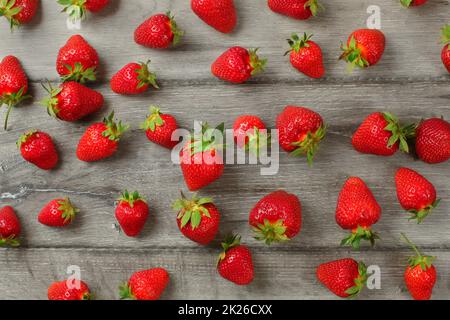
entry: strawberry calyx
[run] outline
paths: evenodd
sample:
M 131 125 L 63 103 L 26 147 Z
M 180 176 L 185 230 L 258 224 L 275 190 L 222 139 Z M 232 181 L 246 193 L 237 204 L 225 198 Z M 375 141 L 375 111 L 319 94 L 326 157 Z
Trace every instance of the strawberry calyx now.
M 20 149 L 22 145 L 23 144 L 27 142 L 30 137 L 34 135 L 34 134 L 38 132 L 39 131 L 35 129 L 27 131 L 25 134 L 24 134 L 20 136 L 20 137 L 16 143 L 17 147 Z
M 125 190 L 118 199 L 118 200 L 121 204 L 122 202 L 125 203 L 129 204 L 129 205 L 132 209 L 137 201 L 141 201 L 146 203 L 146 199 L 140 195 L 138 191 L 130 192 L 127 191 L 129 190 Z
M 226 253 L 232 248 L 234 248 L 240 246 L 241 236 L 237 235 L 230 234 L 225 237 L 224 242 L 221 243 L 223 250 L 219 255 L 217 263 L 218 264 L 223 260 L 226 258 Z
M 259 156 L 260 149 L 265 146 L 271 145 L 270 144 L 270 134 L 267 133 L 267 130 L 262 131 L 257 127 L 255 125 L 252 132 L 247 131 L 247 134 L 248 140 L 245 145 L 244 149 L 251 152 L 257 156 Z
M 413 4 L 413 0 L 400 0 L 400 3 L 405 7 L 409 7 Z
M 419 210 L 411 209 L 413 210 L 408 210 L 409 213 L 411 213 L 411 218 L 410 216 L 409 220 L 417 220 L 418 225 L 419 224 L 430 214 L 433 209 L 437 207 L 440 201 L 440 199 L 436 199 L 432 204 L 430 204 Z
M 367 280 L 367 269 L 366 265 L 362 262 L 358 262 L 358 276 L 354 280 L 355 285 L 344 292 L 350 296 L 346 297 L 351 299 L 357 296 L 362 290 L 366 284 Z
M 221 150 L 225 148 L 225 145 L 223 144 L 224 132 L 224 123 L 219 124 L 216 128 L 210 128 L 206 122 L 202 124 L 201 132 L 193 132 L 190 138 L 190 142 L 188 146 L 192 156 L 198 153 L 211 152 L 212 154 L 216 150 Z M 216 141 L 216 135 L 220 135 L 222 141 Z
M 137 78 L 139 81 L 139 83 L 137 87 L 139 89 L 147 85 L 151 85 L 152 86 L 156 89 L 160 89 L 156 81 L 156 74 L 151 72 L 150 71 L 148 65 L 150 62 L 150 60 L 146 61 L 148 62 L 143 63 L 143 62 L 139 63 L 141 67 L 135 70 L 137 74 Z
M 0 238 L 0 247 L 7 246 L 13 247 L 17 247 L 20 246 L 20 242 L 16 237 L 15 235 L 11 235 L 5 238 Z
M 397 117 L 392 114 L 387 112 L 383 112 L 383 117 L 388 123 L 384 130 L 386 131 L 390 131 L 392 134 L 388 141 L 387 147 L 393 147 L 398 141 L 399 143 L 400 150 L 406 153 L 409 153 L 409 149 L 408 140 L 414 137 L 415 133 L 416 125 L 412 124 L 402 127 L 399 122 Z
M 8 107 L 4 123 L 4 129 L 7 130 L 9 116 L 13 108 L 25 100 L 31 98 L 31 95 L 27 95 L 25 92 L 25 86 L 22 86 L 17 92 L 9 93 L 4 93 L 0 98 L 0 107 L 4 104 Z
M 24 9 L 20 6 L 16 6 L 16 0 L 0 0 L 0 17 L 3 16 L 9 21 L 11 31 L 15 28 L 13 27 L 18 27 L 21 23 L 14 17 L 18 14 Z
M 286 55 L 293 51 L 297 53 L 301 50 L 299 49 L 310 47 L 310 44 L 308 43 L 311 39 L 313 35 L 309 35 L 305 32 L 302 38 L 299 37 L 298 34 L 294 33 L 292 34 L 290 39 L 287 39 L 289 46 L 290 44 L 291 49 L 284 54 Z
M 169 18 L 170 21 L 169 22 L 171 30 L 171 31 L 173 35 L 172 45 L 175 46 L 179 43 L 185 32 L 178 27 L 173 15 L 172 15 L 170 11 L 169 10 L 166 14 Z
M 208 210 L 204 205 L 207 204 L 213 204 L 213 199 L 208 197 L 200 198 L 194 194 L 191 199 L 187 199 L 181 191 L 181 199 L 177 199 L 172 206 L 174 210 L 178 211 L 177 219 L 181 219 L 181 228 L 183 228 L 189 223 L 193 230 L 197 228 L 200 224 L 203 217 L 205 216 L 211 218 L 210 214 Z
M 82 294 L 81 300 L 87 301 L 88 300 L 93 300 L 93 295 L 91 293 L 87 292 L 86 292 Z
M 413 268 L 420 266 L 420 267 L 423 271 L 427 271 L 432 265 L 436 257 L 432 256 L 423 256 L 416 246 L 407 238 L 405 234 L 401 233 L 401 235 L 403 239 L 406 243 L 410 245 L 410 246 L 416 254 L 416 256 L 412 256 L 408 258 L 408 262 L 410 267 Z
M 308 131 L 302 140 L 293 143 L 291 144 L 297 148 L 289 154 L 293 156 L 297 156 L 306 155 L 309 166 L 312 166 L 314 157 L 318 150 L 320 142 L 325 138 L 327 130 L 327 125 L 323 125 L 314 133 Z
M 80 210 L 72 205 L 72 204 L 69 198 L 66 198 L 57 202 L 60 206 L 59 205 L 58 210 L 63 213 L 62 214 L 62 218 L 63 218 L 65 223 L 71 223 L 74 219 L 77 214 Z
M 450 50 L 450 25 L 445 25 L 442 29 L 442 35 L 441 42 L 445 45 L 449 44 L 448 45 L 448 50 Z
M 357 228 L 353 229 L 351 234 L 347 237 L 342 240 L 340 245 L 343 246 L 350 246 L 355 250 L 359 250 L 361 240 L 365 240 L 369 241 L 372 247 L 375 245 L 375 240 L 380 239 L 377 233 L 373 231 L 370 227 L 365 227 L 358 225 Z
M 57 116 L 60 110 L 58 107 L 59 105 L 59 100 L 58 95 L 62 92 L 63 88 L 62 87 L 54 88 L 52 87 L 51 83 L 46 84 L 48 85 L 41 84 L 45 91 L 47 91 L 49 95 L 45 98 L 41 100 L 40 104 L 45 107 L 47 108 L 47 113 L 51 116 L 55 118 L 57 118 Z
M 108 118 L 104 118 L 103 122 L 105 125 L 107 129 L 106 130 L 102 132 L 102 136 L 112 141 L 119 141 L 124 132 L 128 130 L 129 126 L 128 125 L 124 125 L 121 121 L 117 122 L 114 121 L 114 111 L 112 111 Z
M 252 69 L 251 74 L 252 75 L 254 75 L 264 71 L 264 69 L 267 63 L 267 59 L 260 59 L 258 55 L 257 54 L 258 48 L 254 49 L 250 49 L 248 50 L 249 56 L 249 63 Z
M 86 4 L 87 0 L 57 0 L 58 3 L 64 7 L 62 11 L 63 12 L 67 13 L 70 19 L 74 22 L 78 21 L 83 20 L 86 18 Z
M 283 220 L 278 220 L 272 222 L 264 218 L 264 224 L 257 224 L 257 226 L 252 226 L 252 230 L 254 231 L 256 240 L 264 241 L 268 246 L 274 242 L 281 242 L 291 240 L 285 235 L 287 228 L 284 224 Z
M 63 82 L 74 81 L 83 84 L 89 81 L 95 81 L 96 79 L 96 66 L 85 69 L 83 65 L 79 62 L 76 62 L 73 67 L 70 65 L 66 64 L 64 65 L 68 71 L 69 72 L 68 74 L 61 77 L 61 78 Z
M 161 116 L 162 114 L 157 106 L 150 106 L 150 110 L 149 108 L 151 114 L 148 116 L 143 124 L 141 124 L 141 129 L 146 130 L 150 130 L 153 132 L 155 131 L 157 127 L 159 127 L 163 126 L 165 122 L 164 121 Z
M 124 283 L 120 286 L 119 287 L 119 295 L 121 300 L 127 299 L 128 300 L 136 300 L 136 298 L 132 292 L 131 287 L 128 283 Z
M 351 73 L 356 66 L 361 68 L 365 68 L 370 66 L 369 62 L 364 58 L 361 48 L 358 44 L 353 35 L 347 45 L 341 45 L 341 49 L 343 52 L 339 59 L 344 60 L 348 62 L 348 72 Z
M 317 13 L 322 10 L 324 9 L 323 5 L 321 4 L 316 0 L 308 0 L 305 4 L 304 8 L 306 9 L 309 8 L 313 16 L 317 16 Z

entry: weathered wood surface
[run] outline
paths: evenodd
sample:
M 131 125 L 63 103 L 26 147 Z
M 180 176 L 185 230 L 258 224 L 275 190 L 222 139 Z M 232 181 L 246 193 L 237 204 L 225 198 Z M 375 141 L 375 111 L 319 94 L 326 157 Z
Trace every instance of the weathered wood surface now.
M 440 61 L 439 28 L 447 22 L 450 11 L 448 1 L 436 0 L 421 8 L 406 10 L 395 1 L 381 1 L 382 27 L 388 39 L 388 48 L 380 64 L 373 68 L 347 75 L 344 64 L 336 61 L 340 44 L 353 29 L 364 26 L 370 1 L 337 0 L 324 5 L 329 9 L 315 20 L 300 22 L 272 13 L 263 1 L 236 1 L 239 9 L 240 26 L 234 35 L 219 34 L 204 24 L 191 12 L 187 1 L 116 1 L 107 11 L 87 21 L 80 32 L 97 48 L 102 60 L 101 84 L 94 86 L 104 94 L 107 102 L 104 110 L 82 122 L 70 124 L 51 119 L 37 102 L 45 95 L 38 83 L 43 79 L 56 80 L 55 61 L 58 49 L 72 33 L 65 28 L 65 19 L 55 1 L 43 0 L 40 18 L 32 25 L 10 34 L 2 21 L 0 55 L 15 54 L 21 59 L 32 81 L 33 102 L 15 110 L 10 122 L 11 131 L 0 133 L 0 205 L 14 205 L 24 226 L 23 249 L 0 249 L 0 286 L 8 299 L 28 298 L 43 299 L 50 281 L 64 278 L 66 266 L 73 264 L 82 266 L 83 277 L 91 284 L 98 298 L 117 298 L 116 286 L 134 271 L 159 265 L 169 268 L 173 281 L 164 299 L 185 298 L 333 298 L 314 279 L 314 269 L 320 262 L 349 255 L 381 266 L 383 290 L 366 292 L 361 298 L 408 298 L 402 286 L 403 269 L 408 252 L 399 239 L 399 232 L 406 232 L 417 244 L 438 257 L 437 264 L 440 275 L 434 298 L 446 298 L 450 296 L 449 163 L 431 166 L 402 155 L 386 158 L 358 154 L 350 146 L 350 137 L 357 125 L 370 111 L 389 110 L 408 122 L 434 116 L 450 117 L 450 79 Z M 194 120 L 205 120 L 212 124 L 224 121 L 229 128 L 237 115 L 248 113 L 259 115 L 272 128 L 277 115 L 287 103 L 308 106 L 321 113 L 330 127 L 330 134 L 324 142 L 313 168 L 308 168 L 304 159 L 291 158 L 281 151 L 279 173 L 275 176 L 260 176 L 260 165 L 229 165 L 221 180 L 202 190 L 201 194 L 213 197 L 223 214 L 220 237 L 230 231 L 239 232 L 255 252 L 257 279 L 249 288 L 238 288 L 220 279 L 214 270 L 215 248 L 200 248 L 179 234 L 170 204 L 185 187 L 179 167 L 171 163 L 169 152 L 149 143 L 138 127 L 144 119 L 149 104 L 159 104 L 163 110 L 175 115 L 183 127 L 191 129 Z M 356 254 L 338 248 L 338 242 L 345 234 L 334 222 L 334 211 L 338 194 L 343 183 L 350 174 L 366 179 L 383 209 L 383 217 L 376 227 L 383 239 L 376 248 Z M 247 224 L 248 211 L 264 195 L 280 187 L 298 195 L 303 203 L 304 226 L 301 234 L 292 242 L 267 248 L 253 240 Z M 420 226 L 408 221 L 396 199 L 393 178 L 395 168 L 406 165 L 421 172 L 435 184 L 442 202 L 437 210 Z M 94 164 L 85 164 L 77 160 L 74 154 L 77 142 L 87 125 L 102 118 L 114 109 L 119 118 L 133 126 L 124 138 L 118 154 L 109 160 Z M 260 48 L 261 54 L 269 59 L 267 71 L 241 87 L 225 84 L 210 76 L 209 65 L 225 48 L 237 44 Z M 182 47 L 167 51 L 150 50 L 134 45 L 132 31 L 148 15 L 168 9 L 175 13 L 179 25 L 187 31 Z M 283 54 L 287 48 L 284 40 L 293 31 L 312 31 L 325 52 L 327 78 L 319 81 L 309 80 L 292 69 Z M 121 97 L 111 93 L 106 80 L 126 62 L 149 59 L 161 80 L 161 90 L 136 97 Z M 120 191 L 125 188 L 138 190 L 149 198 L 151 217 L 141 237 L 131 240 L 114 229 L 114 201 Z M 19 135 L 30 128 L 40 128 L 54 136 L 62 158 L 62 165 L 52 173 L 42 172 L 26 163 L 17 152 L 15 142 Z M 68 195 L 82 210 L 75 224 L 64 230 L 53 230 L 38 224 L 36 217 L 41 207 L 51 198 Z M 199 290 L 207 282 L 210 290 Z

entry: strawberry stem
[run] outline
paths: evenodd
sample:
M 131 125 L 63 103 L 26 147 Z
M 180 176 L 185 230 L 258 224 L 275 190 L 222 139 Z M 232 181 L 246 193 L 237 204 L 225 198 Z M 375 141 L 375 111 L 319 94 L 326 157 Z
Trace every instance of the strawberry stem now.
M 433 262 L 436 258 L 437 257 L 431 256 L 423 256 L 414 243 L 413 243 L 408 239 L 404 233 L 401 233 L 401 236 L 406 243 L 411 247 L 416 254 L 416 256 L 410 257 L 409 257 L 408 261 L 410 266 L 413 268 L 419 265 L 421 269 L 425 271 L 431 267 Z
M 256 240 L 264 241 L 266 245 L 270 245 L 274 242 L 282 242 L 291 240 L 285 235 L 287 228 L 284 224 L 283 220 L 279 220 L 272 222 L 266 219 L 265 219 L 263 224 L 259 224 L 255 227 L 252 227 L 253 232 L 254 230 Z
M 200 225 L 201 221 L 205 216 L 211 218 L 210 214 L 208 210 L 204 205 L 207 204 L 213 204 L 213 198 L 198 198 L 195 193 L 189 201 L 181 191 L 181 199 L 177 199 L 172 205 L 173 209 L 178 212 L 177 219 L 181 219 L 181 227 L 184 228 L 189 222 L 192 229 L 196 229 Z

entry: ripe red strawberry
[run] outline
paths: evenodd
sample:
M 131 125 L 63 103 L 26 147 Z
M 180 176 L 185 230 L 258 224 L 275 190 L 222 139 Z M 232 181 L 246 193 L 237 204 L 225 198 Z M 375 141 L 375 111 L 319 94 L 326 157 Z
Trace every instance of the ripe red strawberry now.
M 158 300 L 162 294 L 169 282 L 169 274 L 165 269 L 161 268 L 155 268 L 153 269 L 136 272 L 131 276 L 128 282 L 120 286 L 120 299 L 146 300 Z
M 142 23 L 134 32 L 134 39 L 137 44 L 147 47 L 152 48 L 164 49 L 178 44 L 183 36 L 184 32 L 178 28 L 173 16 L 168 12 L 165 14 L 157 14 L 152 16 Z
M 136 191 L 130 194 L 126 189 L 119 198 L 115 212 L 115 216 L 126 235 L 130 237 L 135 237 L 139 235 L 143 228 L 147 220 L 149 212 L 149 208 L 145 199 Z
M 141 126 L 141 128 L 146 131 L 146 135 L 149 140 L 166 148 L 171 149 L 177 145 L 179 141 L 172 141 L 172 135 L 174 131 L 178 129 L 178 126 L 176 120 L 172 115 L 166 114 L 161 113 L 159 108 L 155 106 L 151 106 L 150 109 L 151 114 L 147 118 L 145 122 Z
M 88 285 L 84 282 L 78 279 L 77 283 L 66 280 L 64 281 L 56 282 L 52 283 L 48 289 L 48 300 L 63 300 L 65 301 L 70 300 L 91 300 L 91 294 Z
M 401 4 L 406 7 L 415 6 L 420 6 L 426 3 L 429 0 L 400 0 Z
M 263 71 L 267 61 L 266 59 L 260 59 L 257 54 L 258 49 L 252 50 L 248 50 L 237 46 L 229 49 L 216 59 L 216 60 L 211 67 L 211 71 L 213 75 L 222 80 L 237 84 L 246 82 L 252 76 Z
M 181 195 L 181 199 L 177 199 L 173 204 L 173 209 L 178 212 L 177 219 L 177 224 L 179 229 L 185 236 L 193 241 L 203 245 L 206 245 L 213 241 L 219 229 L 220 217 L 220 213 L 218 209 L 214 204 L 212 198 L 198 198 L 195 194 L 191 199 L 187 199 L 182 192 Z
M 317 113 L 304 107 L 288 106 L 278 116 L 276 122 L 276 126 L 279 131 L 279 142 L 281 146 L 285 151 L 290 152 L 293 156 L 306 155 L 308 163 L 312 165 L 314 157 L 319 148 L 319 144 L 324 138 L 326 134 L 326 127 L 321 116 Z
M 0 2 L 0 17 L 3 16 L 9 21 L 11 29 L 18 26 L 31 22 L 36 13 L 39 6 L 39 0 L 4 0 Z
M 444 46 L 441 53 L 441 58 L 444 65 L 449 73 L 450 73 L 450 25 L 445 25 L 442 29 L 442 42 Z
M 234 123 L 233 128 L 234 139 L 238 146 L 246 150 L 249 150 L 258 156 L 260 148 L 269 144 L 269 136 L 266 127 L 264 123 L 259 117 L 251 115 L 242 115 L 237 118 Z
M 57 165 L 59 158 L 57 151 L 51 137 L 46 133 L 36 130 L 28 131 L 28 132 L 21 136 L 17 143 L 18 148 L 19 148 L 22 155 L 25 160 L 35 165 L 39 168 L 45 170 L 51 170 Z
M 416 130 L 415 151 L 418 157 L 423 161 L 432 164 L 444 162 L 450 159 L 450 123 L 442 119 L 436 118 L 431 118 L 420 123 Z
M 7 245 L 9 246 L 16 247 L 20 245 L 18 238 L 20 236 L 21 228 L 20 222 L 14 210 L 11 206 L 6 206 L 0 209 L 0 247 Z
M 302 223 L 302 213 L 301 204 L 297 196 L 288 193 L 282 190 L 278 190 L 267 195 L 260 200 L 251 211 L 249 217 L 249 223 L 256 235 L 255 238 L 264 242 L 269 245 L 273 242 L 278 242 L 290 240 L 297 235 L 300 231 Z
M 157 89 L 159 88 L 156 81 L 156 75 L 149 70 L 148 65 L 150 61 L 144 63 L 130 63 L 125 66 L 114 75 L 111 80 L 110 85 L 112 90 L 116 93 L 126 95 L 133 95 L 142 93 L 148 90 L 150 85 Z
M 433 261 L 437 258 L 430 256 L 423 256 L 414 244 L 402 233 L 402 236 L 406 242 L 410 245 L 416 254 L 408 259 L 409 264 L 405 272 L 404 277 L 407 288 L 411 295 L 416 300 L 429 300 L 431 297 L 433 288 L 436 282 L 437 274 L 435 267 L 433 265 Z
M 41 211 L 38 216 L 38 221 L 42 224 L 52 227 L 63 227 L 70 224 L 74 219 L 79 210 L 73 206 L 69 198 L 63 199 L 55 199 L 49 202 Z
M 358 262 L 350 258 L 345 258 L 321 264 L 317 268 L 316 273 L 317 279 L 333 293 L 338 296 L 344 298 L 352 298 L 358 295 L 365 285 L 367 280 L 366 267 L 363 262 Z
M 304 20 L 309 18 L 312 16 L 316 16 L 318 12 L 322 7 L 317 0 L 268 0 L 268 5 L 271 10 L 277 13 L 291 17 L 295 19 Z
M 96 123 L 88 127 L 86 131 L 80 140 L 76 153 L 79 160 L 87 162 L 95 162 L 112 156 L 117 150 L 120 139 L 123 134 L 128 128 L 128 126 L 124 125 L 120 122 L 116 123 L 114 120 L 114 111 L 108 116 L 110 117 L 104 119 L 102 123 Z
M 368 240 L 373 247 L 376 239 L 379 239 L 378 235 L 370 227 L 379 220 L 381 215 L 381 209 L 372 193 L 363 180 L 357 177 L 350 177 L 345 183 L 339 195 L 336 210 L 336 222 L 342 229 L 351 230 L 351 234 L 342 240 L 341 245 L 350 245 L 355 249 L 359 249 L 361 240 Z
M 82 1 L 76 0 L 58 0 L 58 3 L 64 6 L 63 12 L 66 12 L 73 21 L 82 20 L 86 18 L 86 10 L 92 13 L 96 13 L 100 11 L 109 4 L 109 0 L 80 0 Z
M 349 37 L 346 46 L 342 45 L 343 54 L 341 55 L 340 59 L 347 61 L 350 73 L 356 65 L 361 68 L 364 68 L 375 65 L 381 58 L 384 52 L 385 46 L 385 36 L 380 30 L 372 29 L 360 29 L 353 32 Z
M 79 120 L 91 114 L 96 112 L 102 108 L 104 103 L 104 98 L 102 94 L 83 85 L 73 81 L 69 81 L 61 84 L 58 88 L 54 88 L 49 84 L 43 88 L 49 93 L 49 96 L 42 100 L 41 104 L 47 108 L 48 114 L 60 120 L 72 122 Z
M 56 68 L 63 81 L 76 81 L 82 83 L 89 81 L 95 81 L 97 70 L 99 63 L 99 58 L 96 50 L 80 35 L 75 35 L 70 37 L 64 46 L 59 51 L 56 63 Z
M 407 168 L 401 168 L 396 172 L 395 179 L 398 199 L 402 207 L 412 214 L 410 219 L 416 219 L 419 224 L 426 218 L 433 208 L 434 209 L 438 205 L 440 200 L 436 200 L 436 191 L 432 183 L 415 171 Z
M 13 56 L 6 56 L 0 63 L 0 108 L 3 104 L 8 106 L 7 114 L 5 119 L 4 128 L 6 131 L 9 115 L 12 109 L 24 100 L 29 98 L 32 96 L 27 95 L 28 89 L 28 79 L 18 59 Z
M 210 184 L 222 176 L 224 169 L 224 163 L 222 155 L 223 141 L 216 141 L 217 135 L 221 135 L 223 139 L 223 124 L 219 125 L 216 129 L 210 129 L 206 124 L 202 126 L 202 132 L 193 134 L 180 152 L 180 164 L 186 184 L 190 191 L 196 191 Z
M 251 252 L 247 246 L 240 244 L 240 236 L 232 235 L 226 238 L 222 245 L 223 251 L 219 256 L 217 267 L 219 274 L 224 278 L 238 285 L 248 285 L 253 281 L 254 275 L 254 269 Z
M 396 153 L 399 148 L 404 152 L 409 152 L 408 139 L 414 135 L 414 129 L 415 125 L 410 125 L 403 127 L 401 127 L 397 117 L 390 113 L 386 112 L 376 112 L 369 115 L 358 128 L 352 138 L 352 143 L 355 150 L 362 153 L 373 154 L 381 156 L 390 156 Z
M 207 24 L 219 31 L 223 33 L 231 33 L 234 29 L 237 23 L 237 15 L 233 0 L 191 0 L 191 7 L 194 13 Z
M 325 72 L 323 61 L 322 51 L 319 45 L 311 40 L 312 35 L 307 35 L 306 32 L 301 40 L 296 33 L 292 35 L 291 39 L 288 39 L 288 42 L 291 48 L 286 54 L 290 53 L 290 60 L 293 67 L 299 71 L 312 78 L 320 78 L 324 76 Z

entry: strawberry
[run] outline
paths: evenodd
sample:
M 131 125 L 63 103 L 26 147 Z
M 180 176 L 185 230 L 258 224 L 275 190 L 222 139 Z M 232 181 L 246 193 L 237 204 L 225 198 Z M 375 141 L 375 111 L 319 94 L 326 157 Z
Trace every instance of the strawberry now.
M 18 59 L 13 56 L 6 56 L 0 63 L 0 107 L 4 104 L 8 106 L 7 113 L 4 124 L 4 128 L 6 131 L 9 116 L 12 109 L 24 100 L 29 98 L 32 96 L 27 95 L 28 89 L 28 79 Z
M 219 274 L 224 278 L 238 285 L 248 285 L 253 281 L 254 275 L 254 269 L 251 252 L 247 246 L 240 244 L 240 236 L 234 235 L 226 237 L 226 238 L 222 245 L 223 251 L 219 256 L 217 267 Z
M 312 16 L 316 16 L 319 10 L 323 8 L 321 4 L 319 4 L 317 0 L 268 0 L 268 5 L 270 9 L 274 12 L 294 18 L 294 19 L 303 20 L 310 18 Z
M 160 88 L 159 87 L 156 81 L 156 75 L 149 70 L 148 65 L 150 61 L 144 63 L 130 63 L 125 66 L 114 75 L 111 80 L 110 85 L 112 90 L 116 93 L 126 95 L 134 95 L 142 93 L 148 90 L 150 85 L 156 89 Z
M 194 13 L 207 24 L 220 32 L 225 33 L 231 33 L 234 29 L 237 23 L 237 15 L 235 7 L 233 0 L 191 0 L 191 7 Z
M 398 200 L 404 209 L 411 213 L 411 219 L 416 219 L 419 224 L 428 216 L 432 209 L 436 208 L 440 200 L 436 200 L 436 191 L 432 183 L 415 171 L 407 168 L 401 168 L 396 171 L 395 180 Z
M 312 165 L 313 159 L 319 148 L 319 144 L 324 138 L 326 134 L 326 127 L 321 116 L 317 113 L 304 107 L 288 106 L 278 116 L 276 122 L 276 126 L 279 131 L 279 142 L 281 146 L 285 151 L 290 152 L 293 156 L 306 155 L 309 166 Z
M 399 148 L 404 152 L 409 152 L 408 140 L 414 135 L 414 129 L 415 125 L 410 125 L 403 127 L 401 127 L 396 116 L 387 112 L 376 112 L 369 115 L 358 128 L 352 138 L 352 144 L 355 150 L 362 153 L 379 155 L 380 156 L 390 156 L 396 153 Z
M 258 156 L 260 148 L 269 144 L 270 143 L 269 136 L 267 133 L 266 125 L 264 123 L 259 117 L 251 115 L 242 115 L 237 118 L 234 123 L 233 127 L 233 131 L 234 139 L 238 146 L 246 150 L 249 150 Z
M 114 111 L 108 116 L 110 117 L 104 119 L 102 123 L 96 123 L 88 127 L 88 128 L 80 140 L 78 146 L 76 153 L 79 160 L 87 162 L 95 162 L 112 156 L 117 150 L 120 139 L 124 132 L 128 129 L 128 125 L 124 125 L 120 122 L 116 123 L 114 120 Z
M 450 73 L 450 25 L 445 25 L 442 29 L 442 42 L 444 46 L 441 53 L 441 58 L 444 65 L 449 73 Z
M 178 141 L 172 141 L 172 135 L 174 131 L 178 129 L 177 121 L 172 115 L 166 114 L 161 113 L 160 109 L 155 106 L 150 106 L 150 114 L 147 118 L 145 122 L 141 126 L 141 128 L 146 131 L 146 135 L 149 140 L 166 148 L 171 149 L 177 145 Z
M 143 228 L 148 217 L 149 212 L 149 208 L 145 199 L 136 191 L 130 194 L 126 189 L 119 198 L 115 212 L 115 216 L 126 235 L 130 237 L 135 237 L 139 235 Z
M 84 282 L 80 280 L 76 280 L 76 283 L 72 283 L 67 280 L 63 281 L 57 282 L 52 283 L 48 289 L 48 300 L 65 300 L 63 301 L 71 300 L 91 300 L 91 294 L 88 285 Z
M 97 70 L 99 63 L 99 58 L 96 50 L 80 35 L 75 35 L 70 37 L 64 46 L 59 51 L 56 63 L 56 68 L 58 73 L 62 78 L 63 81 L 76 81 L 82 83 L 89 81 L 95 81 Z
M 63 12 L 66 12 L 72 21 L 82 20 L 86 18 L 86 12 L 88 11 L 92 13 L 96 13 L 100 11 L 109 4 L 109 0 L 58 0 L 56 1 L 64 7 Z
M 38 221 L 42 224 L 52 227 L 63 227 L 71 224 L 75 217 L 79 211 L 79 209 L 73 206 L 69 198 L 63 199 L 55 199 L 49 202 L 40 212 L 38 216 Z
M 212 198 L 198 198 L 195 194 L 191 199 L 187 199 L 182 192 L 181 195 L 181 199 L 176 200 L 173 204 L 173 209 L 178 212 L 177 219 L 177 224 L 179 229 L 185 236 L 193 241 L 203 245 L 206 245 L 213 241 L 218 231 L 220 220 L 220 213 L 218 209 L 214 204 Z
M 20 236 L 21 228 L 20 222 L 14 210 L 11 206 L 6 206 L 0 209 L 0 247 L 6 245 L 16 247 L 20 245 L 18 238 Z
M 183 31 L 179 29 L 173 17 L 169 11 L 165 14 L 157 14 L 152 16 L 142 23 L 134 32 L 134 39 L 137 44 L 147 47 L 152 48 L 165 49 L 177 45 L 180 41 L 184 33 Z
M 216 59 L 216 60 L 211 67 L 211 71 L 213 75 L 222 80 L 237 84 L 246 82 L 252 76 L 263 71 L 267 61 L 266 59 L 259 59 L 257 52 L 258 49 L 248 50 L 237 46 L 229 49 Z
M 309 77 L 318 79 L 324 76 L 325 72 L 323 61 L 322 51 L 320 47 L 316 43 L 311 40 L 312 35 L 307 35 L 306 32 L 301 40 L 297 34 L 292 34 L 292 38 L 287 40 L 291 48 L 286 54 L 290 53 L 290 59 L 292 66 Z
M 220 141 L 216 141 L 217 135 L 223 138 L 223 124 L 219 125 L 216 129 L 210 129 L 207 124 L 202 126 L 201 133 L 194 133 L 186 143 L 180 153 L 180 165 L 186 183 L 190 191 L 196 191 L 210 184 L 222 176 L 224 169 L 224 163 L 221 150 L 222 150 L 223 146 Z
M 318 266 L 316 272 L 317 279 L 333 293 L 338 296 L 344 298 L 352 298 L 358 295 L 365 285 L 367 280 L 366 267 L 363 262 L 358 262 L 350 258 L 344 258 L 346 259 L 341 259 L 324 263 Z
M 63 83 L 57 88 L 53 88 L 49 83 L 48 86 L 43 85 L 44 88 L 50 95 L 41 101 L 41 104 L 47 108 L 48 114 L 60 120 L 72 122 L 76 121 L 96 112 L 102 108 L 104 103 L 104 98 L 102 94 L 83 85 L 73 81 Z
M 450 159 L 450 123 L 440 118 L 432 118 L 421 122 L 416 129 L 415 150 L 418 157 L 424 162 L 432 164 L 444 162 Z
M 342 45 L 341 48 L 343 52 L 339 58 L 348 62 L 348 69 L 350 73 L 356 65 L 361 68 L 364 68 L 375 65 L 381 58 L 385 49 L 385 36 L 380 30 L 372 29 L 360 29 L 353 32 L 349 37 L 346 46 Z
M 405 241 L 409 244 L 416 254 L 408 259 L 408 266 L 405 271 L 404 277 L 407 288 L 411 295 L 416 300 L 429 300 L 431 297 L 433 288 L 436 282 L 437 274 L 436 270 L 432 262 L 437 258 L 430 256 L 423 256 L 414 244 L 403 234 L 401 234 Z
M 22 24 L 26 24 L 31 22 L 35 15 L 39 6 L 39 0 L 0 0 L 0 17 L 3 16 L 9 21 L 11 30 L 12 29 L 19 26 Z
M 278 190 L 267 195 L 260 200 L 251 211 L 249 217 L 249 223 L 256 235 L 255 238 L 264 242 L 269 245 L 273 242 L 278 242 L 290 240 L 297 235 L 300 231 L 302 223 L 302 213 L 301 204 L 297 196 L 288 193 L 282 190 Z
M 53 169 L 58 164 L 59 157 L 54 144 L 51 137 L 46 133 L 36 130 L 29 131 L 21 136 L 17 143 L 18 148 L 19 148 L 22 155 L 25 160 L 35 165 L 39 168 L 45 170 L 49 170 Z
M 400 0 L 400 2 L 403 6 L 407 7 L 416 6 L 420 6 L 426 3 L 429 0 Z
M 167 271 L 162 268 L 155 268 L 153 269 L 136 272 L 131 276 L 128 282 L 120 286 L 120 299 L 146 300 L 158 300 L 165 289 L 169 282 L 169 275 Z
M 372 193 L 363 180 L 357 177 L 350 177 L 345 183 L 339 195 L 336 210 L 336 222 L 342 229 L 351 230 L 351 234 L 341 241 L 341 245 L 350 245 L 355 249 L 359 249 L 361 240 L 368 240 L 373 247 L 376 239 L 379 239 L 378 235 L 370 227 L 379 220 L 381 215 L 381 209 Z

